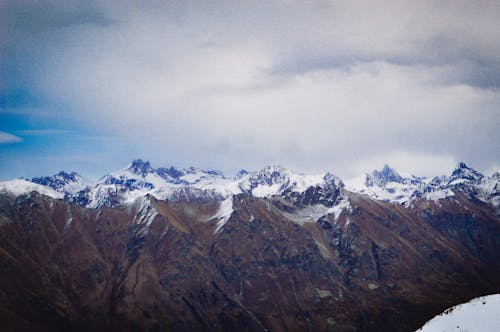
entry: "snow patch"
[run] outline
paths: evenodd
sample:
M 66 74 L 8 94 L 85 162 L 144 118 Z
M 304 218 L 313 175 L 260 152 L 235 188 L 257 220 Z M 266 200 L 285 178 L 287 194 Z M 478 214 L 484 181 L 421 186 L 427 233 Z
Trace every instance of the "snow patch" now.
M 220 203 L 218 211 L 210 218 L 209 217 L 210 220 L 215 219 L 217 219 L 216 228 L 214 232 L 214 234 L 219 234 L 221 231 L 223 226 L 227 223 L 233 212 L 233 196 L 231 196 L 226 199 Z
M 69 228 L 72 224 L 73 220 L 73 216 L 71 211 L 71 207 L 72 206 L 68 205 L 67 210 L 67 220 L 64 228 L 65 230 Z
M 348 199 L 347 198 L 343 198 L 338 204 L 328 209 L 328 214 L 334 214 L 334 221 L 337 222 L 342 212 L 346 210 L 351 211 L 352 211 L 352 208 Z
M 159 214 L 157 210 L 153 207 L 149 198 L 143 198 L 137 201 L 137 211 L 132 222 L 132 225 L 145 225 L 142 229 L 142 233 L 147 233 L 152 223 L 157 215 Z
M 344 197 L 338 204 L 329 208 L 321 204 L 312 205 L 299 209 L 292 213 L 286 212 L 282 212 L 287 218 L 291 220 L 300 225 L 302 225 L 306 222 L 317 222 L 321 218 L 327 215 L 332 214 L 334 215 L 334 222 L 337 222 L 340 216 L 345 210 L 352 211 L 352 208 L 348 199 Z
M 469 331 L 496 332 L 500 331 L 500 294 L 490 295 L 476 298 L 468 302 L 449 308 L 439 315 L 430 320 L 421 328 L 416 332 L 442 332 Z

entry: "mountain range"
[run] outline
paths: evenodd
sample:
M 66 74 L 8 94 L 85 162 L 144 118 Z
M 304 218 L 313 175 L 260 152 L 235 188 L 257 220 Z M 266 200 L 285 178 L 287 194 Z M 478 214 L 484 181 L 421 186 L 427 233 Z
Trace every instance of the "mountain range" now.
M 476 297 L 500 292 L 500 252 L 499 173 L 486 176 L 460 162 L 450 175 L 431 178 L 402 175 L 388 166 L 345 183 L 333 174 L 307 175 L 294 173 L 280 166 L 268 166 L 257 172 L 242 171 L 230 178 L 217 171 L 207 171 L 196 168 L 153 168 L 149 162 L 138 159 L 123 169 L 106 175 L 92 183 L 76 173 L 60 172 L 53 176 L 0 181 L 0 320 L 5 331 L 323 331 L 414 331 L 442 310 Z
M 307 195 L 306 191 L 321 190 L 325 197 L 319 198 L 326 206 L 335 204 L 335 200 L 328 202 L 326 197 L 335 191 L 337 197 L 343 189 L 364 195 L 374 199 L 408 206 L 417 198 L 431 200 L 437 200 L 455 195 L 456 190 L 466 193 L 470 196 L 498 207 L 500 201 L 500 172 L 488 177 L 460 162 L 450 175 L 428 178 L 411 175 L 404 177 L 386 164 L 381 171 L 375 170 L 357 179 L 352 180 L 346 185 L 337 177 L 329 173 L 314 175 L 296 174 L 278 165 L 268 166 L 259 171 L 249 172 L 242 170 L 233 178 L 225 177 L 220 171 L 207 171 L 194 167 L 186 168 L 166 167 L 153 168 L 148 161 L 137 159 L 125 168 L 106 175 L 93 184 L 75 172 L 69 173 L 62 171 L 52 176 L 37 177 L 30 180 L 19 179 L 8 181 L 0 181 L 0 192 L 18 194 L 35 190 L 55 198 L 64 198 L 72 202 L 89 208 L 110 207 L 131 204 L 139 198 L 149 195 L 162 200 L 187 202 L 191 201 L 204 202 L 222 201 L 233 195 L 244 194 L 256 197 L 267 197 L 286 194 L 298 197 Z

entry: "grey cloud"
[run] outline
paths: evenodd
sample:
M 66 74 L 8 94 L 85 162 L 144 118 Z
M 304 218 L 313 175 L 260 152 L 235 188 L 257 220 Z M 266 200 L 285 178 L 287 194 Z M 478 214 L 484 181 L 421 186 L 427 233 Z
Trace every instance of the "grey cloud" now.
M 41 52 L 36 68 L 20 74 L 38 96 L 59 102 L 73 120 L 127 139 L 132 151 L 142 151 L 160 164 L 172 163 L 232 169 L 243 167 L 257 168 L 266 163 L 282 163 L 302 171 L 327 169 L 346 176 L 356 175 L 362 165 L 377 167 L 392 160 L 408 167 L 402 160 L 412 160 L 416 171 L 434 161 L 434 167 L 443 169 L 459 159 L 486 168 L 499 163 L 500 79 L 498 60 L 498 9 L 493 2 L 471 8 L 458 1 L 432 2 L 420 1 L 326 2 L 234 1 L 206 2 L 169 2 L 144 5 L 139 2 L 107 3 L 87 9 L 74 6 L 45 15 L 44 22 L 57 15 L 72 15 L 52 20 L 57 23 L 34 23 L 48 30 L 71 24 L 72 29 L 63 29 L 70 37 L 54 39 L 46 33 L 34 44 Z M 21 57 L 30 52 L 20 48 Z M 106 25 L 108 21 L 122 23 Z
M 113 21 L 103 12 L 93 7 L 86 1 L 67 1 L 63 2 L 53 1 L 8 1 L 3 5 L 2 16 L 7 29 L 7 33 L 11 35 L 16 33 L 25 34 L 40 34 L 48 31 L 61 29 L 73 26 L 78 26 L 88 24 L 102 26 L 109 26 Z

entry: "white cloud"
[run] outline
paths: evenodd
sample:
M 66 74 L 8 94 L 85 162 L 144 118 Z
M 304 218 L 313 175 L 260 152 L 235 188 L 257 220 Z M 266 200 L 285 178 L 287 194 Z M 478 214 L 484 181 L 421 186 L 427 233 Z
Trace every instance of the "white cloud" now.
M 6 132 L 0 131 L 0 144 L 5 144 L 22 142 L 23 141 L 20 137 L 10 134 Z
M 251 3 L 234 1 L 205 4 L 187 1 L 148 8 L 132 2 L 125 5 L 105 4 L 101 9 L 110 19 L 111 25 L 80 25 L 54 32 L 53 41 L 42 48 L 41 63 L 34 72 L 33 87 L 37 94 L 60 103 L 76 122 L 108 131 L 112 135 L 126 137 L 148 157 L 162 164 L 172 163 L 234 170 L 239 167 L 256 168 L 268 163 L 281 163 L 300 171 L 333 171 L 342 176 L 351 176 L 362 167 L 392 162 L 414 173 L 440 172 L 456 161 L 463 160 L 484 169 L 499 163 L 500 81 L 498 9 L 494 2 L 482 2 L 481 6 L 459 1 L 440 2 L 422 1 L 331 2 L 319 1 L 286 3 L 271 1 Z

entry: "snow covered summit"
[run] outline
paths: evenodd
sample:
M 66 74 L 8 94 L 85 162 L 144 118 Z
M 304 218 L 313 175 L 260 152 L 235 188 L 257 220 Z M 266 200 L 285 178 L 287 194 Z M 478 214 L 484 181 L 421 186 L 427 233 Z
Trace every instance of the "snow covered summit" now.
M 500 206 L 500 174 L 496 173 L 490 177 L 486 176 L 460 162 L 450 175 L 430 178 L 401 174 L 386 164 L 381 170 L 375 170 L 357 179 L 348 181 L 346 186 L 338 177 L 330 173 L 312 175 L 295 173 L 280 165 L 270 165 L 256 172 L 241 171 L 234 177 L 226 177 L 221 172 L 193 167 L 179 168 L 174 166 L 155 168 L 147 161 L 136 159 L 124 168 L 106 175 L 94 183 L 90 183 L 75 172 L 67 173 L 62 171 L 52 176 L 39 177 L 27 180 L 0 181 L 0 191 L 17 195 L 32 191 L 37 191 L 56 198 L 65 198 L 72 202 L 91 208 L 106 206 L 128 205 L 149 194 L 160 200 L 209 202 L 222 201 L 233 195 L 242 194 L 260 197 L 283 196 L 296 203 L 307 205 L 319 204 L 330 207 L 338 203 L 345 190 L 368 196 L 373 199 L 409 206 L 416 199 L 438 200 L 453 196 L 459 191 L 495 206 Z
M 348 182 L 347 189 L 354 192 L 366 195 L 374 199 L 400 204 L 407 204 L 416 194 L 422 190 L 425 185 L 425 178 L 417 177 L 413 175 L 405 176 L 400 175 L 397 171 L 386 164 L 381 171 L 375 170 L 364 175 L 364 177 L 355 179 Z

